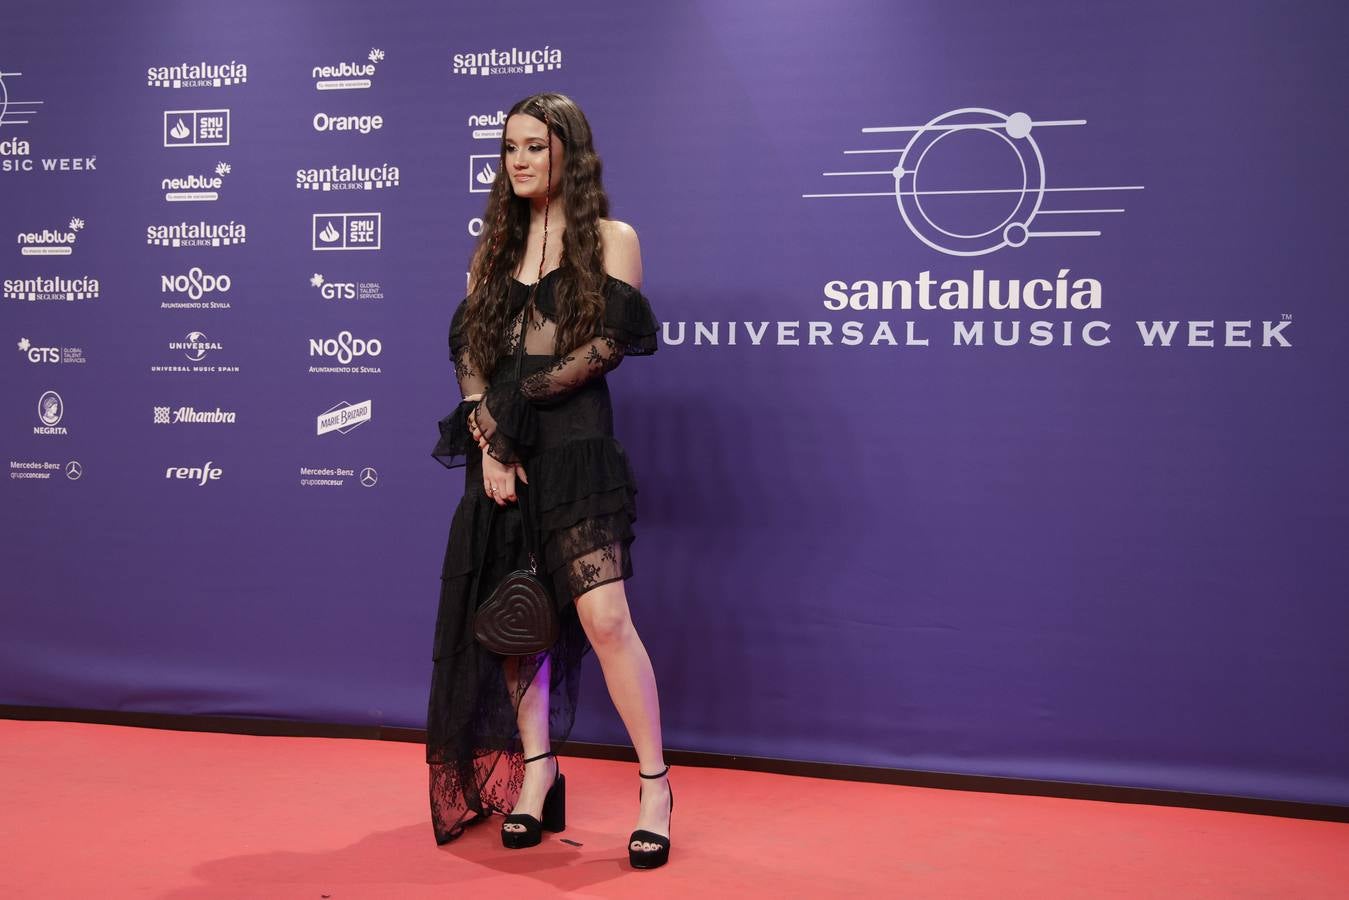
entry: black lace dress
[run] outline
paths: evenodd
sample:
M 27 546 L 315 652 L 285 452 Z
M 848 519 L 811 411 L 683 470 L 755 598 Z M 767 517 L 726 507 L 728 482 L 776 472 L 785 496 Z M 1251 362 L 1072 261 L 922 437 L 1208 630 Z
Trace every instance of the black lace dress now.
M 657 324 L 646 298 L 628 283 L 605 275 L 605 313 L 596 337 L 563 356 L 554 353 L 556 268 L 538 283 L 518 383 L 515 379 L 515 357 L 530 287 L 513 280 L 508 300 L 512 317 L 510 346 L 487 379 L 473 369 L 467 354 L 463 300 L 453 315 L 448 342 L 462 394 L 485 393 L 478 411 L 479 422 L 494 432 L 487 452 L 504 463 L 521 462 L 528 478 L 529 505 L 542 552 L 540 574 L 551 578 L 562 624 L 561 636 L 548 657 L 550 737 L 555 746 L 567 738 L 573 725 L 582 656 L 591 649 L 578 620 L 573 599 L 596 586 L 632 576 L 629 546 L 634 539 L 636 481 L 625 451 L 613 436 L 611 400 L 605 376 L 627 355 L 649 355 L 657 350 Z M 515 660 L 495 655 L 475 643 L 471 627 L 473 613 L 505 574 L 528 563 L 519 503 L 500 507 L 483 491 L 482 452 L 468 431 L 467 417 L 479 401 L 464 401 L 439 423 L 440 440 L 432 454 L 447 467 L 465 467 L 465 491 L 452 519 L 442 570 L 427 723 L 430 805 L 436 842 L 444 844 L 493 812 L 510 813 L 523 781 L 523 758 L 516 721 L 518 702 L 546 659 L 542 656 Z

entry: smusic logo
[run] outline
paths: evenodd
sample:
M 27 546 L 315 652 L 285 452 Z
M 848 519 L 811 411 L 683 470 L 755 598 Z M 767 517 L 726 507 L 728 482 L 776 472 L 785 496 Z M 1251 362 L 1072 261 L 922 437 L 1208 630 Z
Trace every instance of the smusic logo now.
M 312 219 L 312 249 L 316 251 L 351 250 L 381 250 L 381 236 L 382 214 L 378 212 L 354 213 L 313 214 Z
M 163 146 L 167 148 L 190 147 L 221 147 L 230 145 L 230 109 L 204 109 L 200 110 L 169 110 L 163 112 Z

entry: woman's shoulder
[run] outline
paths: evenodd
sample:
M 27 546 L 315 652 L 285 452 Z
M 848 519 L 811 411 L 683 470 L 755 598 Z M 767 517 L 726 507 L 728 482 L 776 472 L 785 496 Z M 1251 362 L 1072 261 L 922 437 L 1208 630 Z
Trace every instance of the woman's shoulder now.
M 599 219 L 599 227 L 604 267 L 606 274 L 636 289 L 640 289 L 642 278 L 642 267 L 638 235 L 634 227 L 623 221 L 611 219 Z

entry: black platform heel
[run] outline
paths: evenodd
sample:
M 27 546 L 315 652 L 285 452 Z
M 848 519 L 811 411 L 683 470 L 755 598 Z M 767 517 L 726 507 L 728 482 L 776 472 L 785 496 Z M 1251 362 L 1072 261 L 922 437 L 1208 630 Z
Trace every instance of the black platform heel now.
M 559 832 L 565 830 L 565 780 L 559 766 L 553 783 L 546 794 L 542 809 L 542 821 L 529 814 L 510 814 L 506 816 L 501 835 L 503 847 L 513 849 L 520 849 L 535 846 L 541 842 L 542 831 Z M 524 760 L 525 764 L 556 755 L 550 751 Z M 525 831 L 507 831 L 505 825 L 524 825 Z
M 642 869 L 651 869 L 664 865 L 668 860 L 671 843 L 670 838 L 644 829 L 639 829 L 632 832 L 629 842 L 629 861 L 633 868 Z M 659 845 L 657 850 L 634 850 L 631 845 L 635 842 L 651 843 Z M 668 764 L 663 771 L 654 775 L 649 775 L 639 772 L 639 776 L 644 779 L 657 779 L 666 775 L 671 770 Z M 673 792 L 671 787 L 670 792 L 670 814 L 672 822 Z M 641 795 L 639 787 L 639 803 Z

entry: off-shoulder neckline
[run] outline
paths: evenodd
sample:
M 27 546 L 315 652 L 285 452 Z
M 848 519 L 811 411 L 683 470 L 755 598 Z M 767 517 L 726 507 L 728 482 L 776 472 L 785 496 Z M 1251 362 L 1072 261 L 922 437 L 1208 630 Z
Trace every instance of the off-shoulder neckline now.
M 516 285 L 526 288 L 532 287 L 541 283 L 555 272 L 559 271 L 563 267 L 559 266 L 546 273 L 536 282 L 527 283 L 520 281 L 512 276 L 511 281 Z M 623 280 L 616 277 L 605 271 L 605 278 L 611 280 L 632 290 L 640 293 L 640 289 Z

